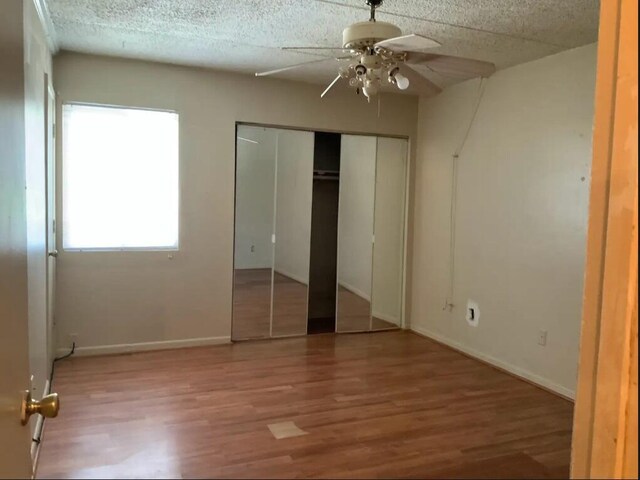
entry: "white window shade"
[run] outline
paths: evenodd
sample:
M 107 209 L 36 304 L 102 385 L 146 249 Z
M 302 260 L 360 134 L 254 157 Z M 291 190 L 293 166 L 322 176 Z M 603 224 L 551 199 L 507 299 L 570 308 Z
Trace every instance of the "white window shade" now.
M 68 249 L 174 249 L 178 247 L 179 185 L 179 116 L 170 112 L 78 105 L 63 105 L 63 248 Z

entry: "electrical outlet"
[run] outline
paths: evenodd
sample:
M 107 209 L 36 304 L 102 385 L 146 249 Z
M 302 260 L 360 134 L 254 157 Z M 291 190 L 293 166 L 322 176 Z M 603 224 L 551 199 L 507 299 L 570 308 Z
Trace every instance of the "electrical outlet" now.
M 71 346 L 75 343 L 77 343 L 78 335 L 77 333 L 72 333 L 68 335 L 68 338 L 69 346 Z
M 477 327 L 479 322 L 480 315 L 480 311 L 478 303 L 474 301 L 469 299 L 467 303 L 466 320 L 469 325 L 473 327 Z
M 539 331 L 538 340 L 538 344 L 541 346 L 545 346 L 547 345 L 547 341 L 548 333 L 546 330 L 541 330 Z

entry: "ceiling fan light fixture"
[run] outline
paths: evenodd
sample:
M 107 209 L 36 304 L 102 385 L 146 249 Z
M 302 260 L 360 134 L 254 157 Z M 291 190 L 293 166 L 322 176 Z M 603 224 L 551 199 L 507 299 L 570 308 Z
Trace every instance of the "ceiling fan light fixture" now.
M 357 64 L 354 69 L 357 76 L 360 77 L 361 77 L 367 74 L 367 69 L 364 65 L 360 64 Z
M 400 68 L 396 67 L 389 72 L 389 82 L 396 86 L 401 90 L 406 90 L 410 85 L 409 79 L 400 73 L 399 69 Z
M 401 74 L 397 74 L 396 77 L 396 83 L 399 89 L 401 90 L 405 90 L 409 88 L 410 84 L 410 82 L 408 78 Z
M 378 81 L 369 79 L 365 81 L 365 86 L 364 84 L 363 91 L 364 95 L 368 98 L 374 97 L 378 92 L 379 88 L 378 87 Z

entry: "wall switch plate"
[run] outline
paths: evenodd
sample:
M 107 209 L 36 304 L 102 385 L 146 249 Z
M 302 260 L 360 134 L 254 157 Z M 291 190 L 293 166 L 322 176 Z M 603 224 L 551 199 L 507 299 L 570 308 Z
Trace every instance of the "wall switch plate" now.
M 547 342 L 548 332 L 545 330 L 541 330 L 539 331 L 538 340 L 538 344 L 541 346 L 546 346 Z

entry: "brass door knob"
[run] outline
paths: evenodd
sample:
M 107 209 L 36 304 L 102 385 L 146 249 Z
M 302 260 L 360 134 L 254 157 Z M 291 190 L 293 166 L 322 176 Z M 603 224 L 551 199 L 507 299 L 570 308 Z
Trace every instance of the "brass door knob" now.
M 57 416 L 59 411 L 59 398 L 57 393 L 50 394 L 44 397 L 39 401 L 33 400 L 30 391 L 25 391 L 24 393 L 21 410 L 21 421 L 22 425 L 26 425 L 28 423 L 30 416 L 36 413 L 48 418 L 52 418 Z

